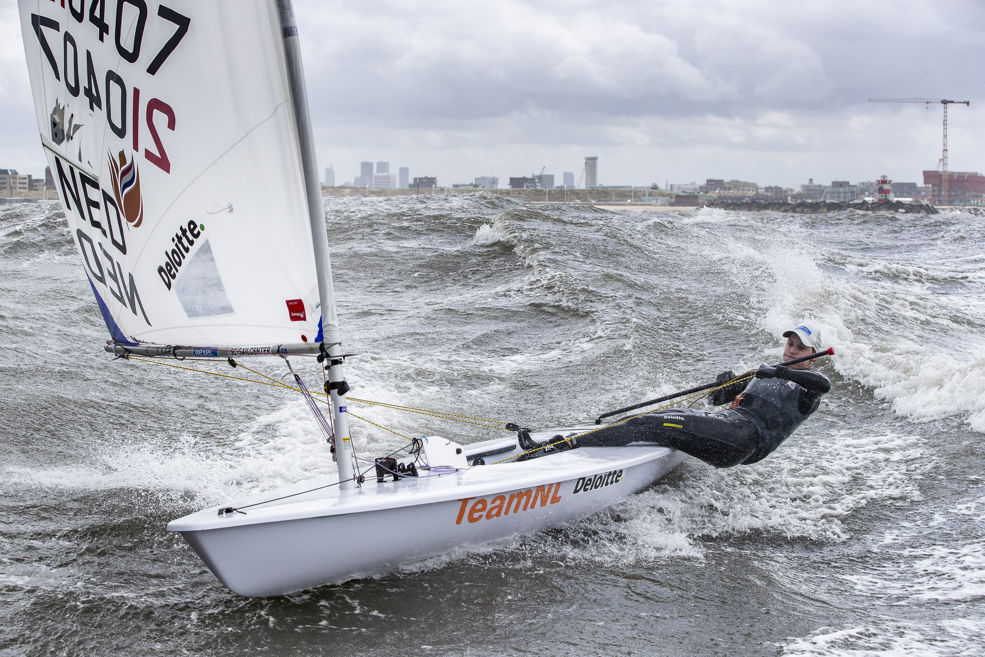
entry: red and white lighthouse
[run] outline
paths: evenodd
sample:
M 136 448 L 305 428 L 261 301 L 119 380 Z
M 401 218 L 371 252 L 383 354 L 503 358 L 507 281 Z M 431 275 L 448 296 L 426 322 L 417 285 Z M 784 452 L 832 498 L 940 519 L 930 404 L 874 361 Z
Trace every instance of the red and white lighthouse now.
M 877 203 L 885 203 L 893 200 L 891 183 L 893 182 L 884 174 L 877 181 L 878 186 L 877 191 Z

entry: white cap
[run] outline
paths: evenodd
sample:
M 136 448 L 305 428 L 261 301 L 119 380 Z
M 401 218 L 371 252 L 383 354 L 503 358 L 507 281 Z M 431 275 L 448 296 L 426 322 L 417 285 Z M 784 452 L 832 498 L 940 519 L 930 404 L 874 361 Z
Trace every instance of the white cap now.
M 796 334 L 804 345 L 812 348 L 817 352 L 822 351 L 822 347 L 821 334 L 819 329 L 810 324 L 805 323 L 783 333 L 782 336 L 786 338 Z

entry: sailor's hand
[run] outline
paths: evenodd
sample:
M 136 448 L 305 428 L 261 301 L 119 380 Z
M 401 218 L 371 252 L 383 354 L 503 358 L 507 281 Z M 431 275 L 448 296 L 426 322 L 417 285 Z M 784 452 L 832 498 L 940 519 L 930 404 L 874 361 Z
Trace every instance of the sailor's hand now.
M 722 405 L 731 402 L 735 395 L 745 387 L 743 384 L 739 384 L 731 383 L 737 376 L 731 371 L 726 371 L 719 374 L 716 378 L 715 385 L 717 386 L 710 394 L 708 398 L 709 402 L 713 405 Z
M 789 379 L 790 368 L 786 366 L 780 365 L 773 367 L 763 364 L 756 370 L 755 377 L 758 378 L 777 378 L 786 380 Z
M 755 377 L 760 379 L 769 378 L 773 378 L 777 377 L 777 368 L 772 367 L 764 364 L 757 369 L 755 373 Z

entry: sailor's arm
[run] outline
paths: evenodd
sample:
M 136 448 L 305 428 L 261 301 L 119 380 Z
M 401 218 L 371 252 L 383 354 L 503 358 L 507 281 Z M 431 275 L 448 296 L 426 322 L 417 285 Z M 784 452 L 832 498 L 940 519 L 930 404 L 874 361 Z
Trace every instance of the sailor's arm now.
M 800 370 L 792 369 L 785 366 L 779 365 L 773 368 L 775 377 L 778 378 L 792 381 L 804 388 L 809 392 L 820 394 L 825 394 L 830 391 L 830 381 L 822 374 L 808 370 Z M 757 369 L 757 378 L 770 378 L 760 376 Z
M 763 365 L 756 372 L 756 378 L 778 378 L 792 381 L 803 388 L 798 404 L 798 408 L 801 413 L 806 415 L 812 413 L 818 406 L 820 397 L 830 391 L 830 381 L 822 374 L 808 370 L 797 370 L 781 365 L 773 367 Z

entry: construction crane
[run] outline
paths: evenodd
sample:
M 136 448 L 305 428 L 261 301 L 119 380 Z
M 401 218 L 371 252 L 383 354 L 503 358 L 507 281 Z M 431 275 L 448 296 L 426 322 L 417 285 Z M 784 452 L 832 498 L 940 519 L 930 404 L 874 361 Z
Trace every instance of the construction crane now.
M 868 98 L 869 102 L 888 102 L 934 104 L 941 104 L 943 108 L 943 137 L 942 156 L 940 161 L 941 175 L 941 205 L 947 205 L 949 200 L 948 161 L 947 130 L 947 116 L 949 104 L 963 104 L 970 107 L 970 100 L 960 101 L 945 99 L 908 98 Z

